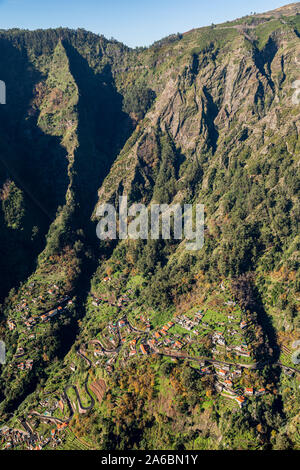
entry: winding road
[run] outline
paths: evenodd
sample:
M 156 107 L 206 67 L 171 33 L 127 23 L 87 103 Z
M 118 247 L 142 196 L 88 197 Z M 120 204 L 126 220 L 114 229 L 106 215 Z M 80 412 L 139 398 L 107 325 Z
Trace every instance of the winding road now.
M 76 385 L 70 384 L 66 385 L 64 388 L 63 398 L 66 402 L 68 406 L 70 414 L 69 416 L 62 419 L 51 416 L 42 415 L 35 411 L 32 411 L 31 414 L 41 419 L 61 424 L 70 422 L 74 415 L 75 411 L 70 398 L 68 395 L 68 390 L 73 389 L 76 395 L 77 400 L 80 413 L 81 412 L 86 412 L 92 409 L 95 405 L 95 401 L 88 388 L 88 380 L 89 376 L 88 372 L 92 365 L 92 361 L 79 349 L 76 353 L 88 364 L 87 373 L 84 383 L 85 392 L 89 397 L 91 402 L 89 406 L 83 406 L 78 389 Z

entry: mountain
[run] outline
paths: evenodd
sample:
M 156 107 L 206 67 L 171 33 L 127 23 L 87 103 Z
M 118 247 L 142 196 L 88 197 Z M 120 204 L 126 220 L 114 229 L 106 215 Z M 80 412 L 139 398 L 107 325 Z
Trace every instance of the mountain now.
M 0 106 L 0 166 L 1 314 L 0 335 L 6 344 L 6 364 L 1 366 L 0 389 L 0 422 L 3 448 L 110 449 L 299 449 L 299 385 L 299 132 L 300 2 L 276 10 L 167 37 L 146 48 L 132 48 L 81 29 L 19 30 L 0 31 L 0 77 L 6 84 L 6 104 Z M 118 209 L 120 196 L 128 197 L 128 204 L 203 204 L 205 209 L 204 247 L 196 251 L 185 250 L 185 241 L 173 239 L 99 240 L 96 234 L 99 205 L 111 203 Z M 16 432 L 22 423 L 24 434 Z

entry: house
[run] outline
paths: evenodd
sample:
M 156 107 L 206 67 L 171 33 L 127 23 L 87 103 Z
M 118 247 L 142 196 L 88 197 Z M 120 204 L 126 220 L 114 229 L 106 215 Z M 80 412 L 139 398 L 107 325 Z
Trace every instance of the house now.
M 161 338 L 161 335 L 157 332 L 155 332 L 154 335 L 157 339 Z
M 69 425 L 65 422 L 61 423 L 58 423 L 57 426 L 57 430 L 60 431 L 61 431 L 67 427 Z
M 48 313 L 48 317 L 52 318 L 54 316 L 58 314 L 58 309 L 54 309 L 56 310 L 53 310 Z
M 246 401 L 245 397 L 241 396 L 237 396 L 235 399 L 239 405 L 241 409 L 244 405 L 245 405 Z
M 226 379 L 225 381 L 224 379 L 224 382 L 227 386 L 232 387 L 233 386 L 233 382 L 230 380 Z
M 247 324 L 245 321 L 242 321 L 240 324 L 240 328 L 242 329 L 246 328 Z
M 250 395 L 248 396 L 252 396 L 254 393 L 254 389 L 252 388 L 245 388 L 245 394 Z
M 265 394 L 266 392 L 265 388 L 260 388 L 260 389 L 256 391 L 256 396 L 261 396 Z
M 143 344 L 141 344 L 140 347 L 140 349 L 143 355 L 147 355 L 148 354 Z
M 217 371 L 217 374 L 223 377 L 224 377 L 228 374 L 227 373 L 224 369 L 221 369 Z
M 133 349 L 129 352 L 129 356 L 133 356 L 136 355 L 136 351 L 137 350 Z
M 180 349 L 184 346 L 183 345 L 180 341 L 177 340 L 174 344 L 175 347 L 179 349 Z
M 31 370 L 33 366 L 33 360 L 27 360 L 26 363 L 26 369 L 27 369 Z
M 15 329 L 16 325 L 13 321 L 8 320 L 7 323 L 9 330 L 11 330 L 11 331 Z
M 224 339 L 223 338 L 219 338 L 217 341 L 218 344 L 221 345 L 225 345 L 226 343 Z
M 102 349 L 95 349 L 93 354 L 94 354 L 95 357 L 98 357 L 103 355 L 103 353 Z

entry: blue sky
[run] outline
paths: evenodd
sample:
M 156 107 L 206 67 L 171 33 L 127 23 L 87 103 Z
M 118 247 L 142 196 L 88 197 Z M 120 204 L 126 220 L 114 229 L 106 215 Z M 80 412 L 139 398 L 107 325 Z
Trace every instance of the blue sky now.
M 14 27 L 32 29 L 65 26 L 72 28 L 82 27 L 96 33 L 103 34 L 108 38 L 113 37 L 132 47 L 149 45 L 155 41 L 172 33 L 184 32 L 194 28 L 237 18 L 253 12 L 261 12 L 280 7 L 291 2 L 275 0 L 135 0 L 0 0 L 0 29 L 6 29 Z

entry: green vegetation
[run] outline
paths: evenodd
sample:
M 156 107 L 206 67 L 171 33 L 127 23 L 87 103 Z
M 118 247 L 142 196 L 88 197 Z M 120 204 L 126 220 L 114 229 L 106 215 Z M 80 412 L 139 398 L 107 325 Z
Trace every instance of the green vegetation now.
M 0 421 L 10 429 L 9 434 L 1 434 L 1 447 L 30 448 L 32 444 L 14 433 L 24 418 L 36 432 L 35 443 L 46 449 L 299 449 L 299 366 L 295 360 L 299 346 L 299 108 L 294 99 L 299 33 L 299 15 L 288 12 L 249 16 L 232 22 L 169 36 L 147 48 L 130 49 L 113 40 L 81 30 L 0 31 L 0 65 L 5 82 L 14 90 L 7 105 L 0 108 L 0 240 L 1 244 L 0 333 L 7 345 L 7 364 L 0 369 Z M 130 202 L 205 205 L 205 245 L 200 251 L 188 252 L 181 240 L 122 240 L 99 242 L 95 234 L 96 208 L 102 202 L 118 203 L 118 196 L 126 194 Z

